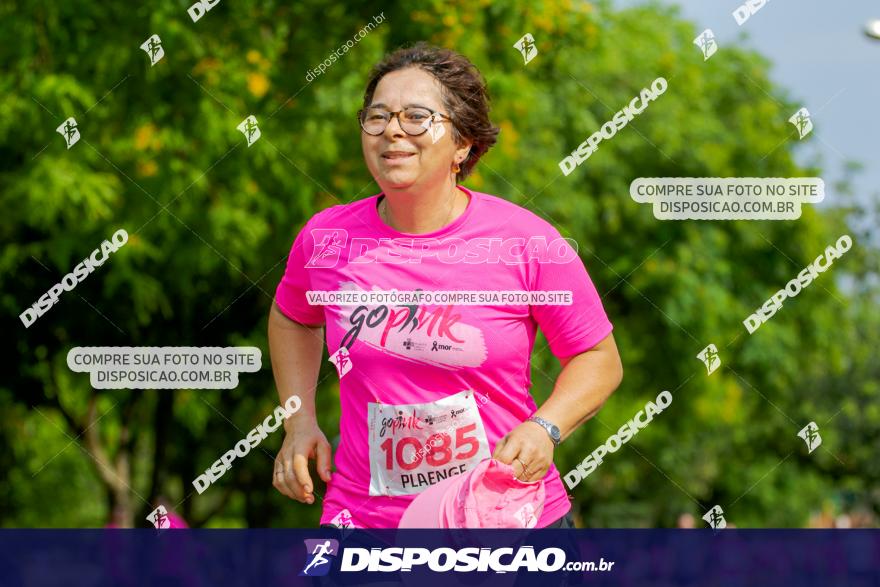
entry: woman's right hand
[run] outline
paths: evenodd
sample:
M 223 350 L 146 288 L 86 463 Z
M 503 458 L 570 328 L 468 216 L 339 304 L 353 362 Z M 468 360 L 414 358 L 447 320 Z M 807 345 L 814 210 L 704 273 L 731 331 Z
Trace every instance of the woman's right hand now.
M 278 491 L 292 499 L 308 504 L 314 503 L 314 487 L 308 465 L 309 460 L 316 459 L 317 470 L 320 478 L 329 483 L 332 454 L 331 446 L 314 418 L 304 419 L 293 416 L 285 422 L 286 434 L 281 448 L 275 460 L 273 475 L 273 485 Z

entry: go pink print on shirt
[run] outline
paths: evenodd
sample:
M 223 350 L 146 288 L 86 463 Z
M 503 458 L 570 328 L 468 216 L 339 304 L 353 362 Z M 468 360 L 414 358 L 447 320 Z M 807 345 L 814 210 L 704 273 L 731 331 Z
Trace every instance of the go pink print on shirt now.
M 412 305 L 393 307 L 378 305 L 346 306 L 341 308 L 337 326 L 346 331 L 340 344 L 350 349 L 357 339 L 371 347 L 399 358 L 445 368 L 466 367 L 478 367 L 486 360 L 487 352 L 483 334 L 480 329 L 461 321 L 461 315 L 452 305 L 437 306 L 430 310 L 427 306 Z M 340 284 L 339 291 L 364 291 L 353 282 Z

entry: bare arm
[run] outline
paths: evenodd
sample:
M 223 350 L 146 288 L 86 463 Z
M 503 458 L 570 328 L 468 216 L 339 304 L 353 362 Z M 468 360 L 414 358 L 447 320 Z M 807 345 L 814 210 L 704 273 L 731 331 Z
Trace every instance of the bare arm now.
M 563 439 L 573 433 L 579 425 L 595 415 L 622 380 L 622 366 L 613 335 L 609 335 L 590 350 L 574 356 L 561 359 L 562 368 L 551 395 L 535 414 L 557 425 Z M 527 421 L 519 425 L 497 443 L 492 456 L 514 467 L 520 480 L 531 482 L 544 478 L 552 464 L 554 445 L 547 432 L 538 425 Z
M 315 405 L 315 392 L 324 344 L 324 326 L 309 326 L 298 323 L 286 317 L 273 302 L 268 321 L 268 336 L 272 370 L 282 406 L 291 395 L 298 395 L 302 403 L 300 410 L 284 421 L 285 438 L 276 459 L 275 470 L 283 470 L 283 475 L 274 474 L 273 484 L 280 492 L 294 499 L 310 504 L 314 502 L 313 492 L 314 488 L 308 469 L 308 459 L 316 459 L 318 473 L 325 482 L 330 481 L 331 446 L 317 424 Z
M 295 394 L 299 396 L 302 402 L 302 408 L 296 413 L 315 417 L 315 390 L 324 344 L 324 331 L 323 326 L 310 327 L 291 320 L 281 313 L 276 304 L 273 302 L 268 321 L 268 336 L 272 370 L 282 406 L 290 396 Z M 288 430 L 294 418 L 285 419 L 285 429 Z
M 582 424 L 597 413 L 604 403 L 617 388 L 622 380 L 623 370 L 617 347 L 612 334 L 589 350 L 574 356 L 560 359 L 563 368 L 556 381 L 552 394 L 536 413 L 540 417 L 547 419 L 558 426 L 563 439 L 570 435 Z

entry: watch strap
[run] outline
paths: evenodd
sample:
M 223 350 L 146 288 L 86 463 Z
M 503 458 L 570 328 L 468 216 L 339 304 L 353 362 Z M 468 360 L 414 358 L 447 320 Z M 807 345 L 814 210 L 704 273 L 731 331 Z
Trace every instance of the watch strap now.
M 539 425 L 544 428 L 551 440 L 554 444 L 554 446 L 558 446 L 561 441 L 561 438 L 557 440 L 551 432 L 551 428 L 554 427 L 559 430 L 555 425 L 544 419 L 537 416 L 530 416 L 527 420 L 535 423 Z

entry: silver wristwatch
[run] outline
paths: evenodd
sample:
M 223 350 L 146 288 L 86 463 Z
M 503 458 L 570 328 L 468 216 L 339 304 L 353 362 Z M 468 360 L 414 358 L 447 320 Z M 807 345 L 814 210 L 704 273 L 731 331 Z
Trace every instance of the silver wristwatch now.
M 554 446 L 558 446 L 561 441 L 561 434 L 559 428 L 555 425 L 544 419 L 536 416 L 531 416 L 527 421 L 533 422 L 539 425 L 545 429 L 553 442 Z

